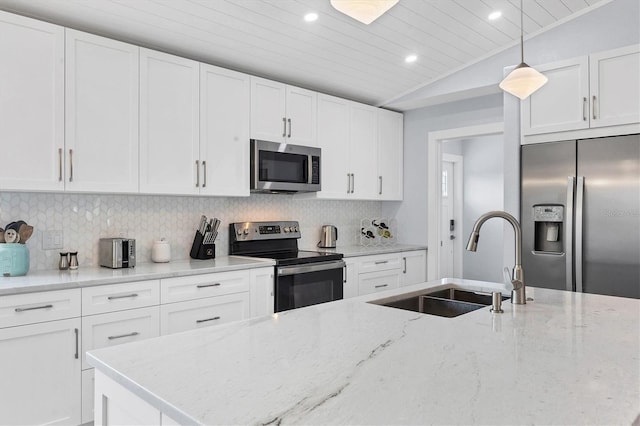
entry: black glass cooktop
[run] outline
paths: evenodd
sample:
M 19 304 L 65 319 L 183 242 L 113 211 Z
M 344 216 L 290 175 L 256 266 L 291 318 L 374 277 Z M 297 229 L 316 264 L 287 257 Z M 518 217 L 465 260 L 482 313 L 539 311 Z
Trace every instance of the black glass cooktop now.
M 244 254 L 244 255 L 248 256 L 261 258 L 274 259 L 277 265 L 283 266 L 288 265 L 300 264 L 331 261 L 335 260 L 339 260 L 344 257 L 341 253 L 300 250 L 296 251 L 287 251 Z

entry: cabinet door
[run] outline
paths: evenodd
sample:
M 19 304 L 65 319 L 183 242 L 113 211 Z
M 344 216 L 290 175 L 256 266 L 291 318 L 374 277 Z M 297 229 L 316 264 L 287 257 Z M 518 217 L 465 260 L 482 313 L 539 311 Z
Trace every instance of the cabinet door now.
M 317 93 L 309 90 L 291 86 L 286 86 L 286 107 L 287 129 L 287 143 L 309 146 L 317 146 L 316 130 L 317 120 Z
M 364 295 L 383 291 L 399 287 L 401 279 L 401 272 L 396 270 L 388 270 L 386 271 L 374 272 L 362 274 L 359 275 L 359 295 Z
M 249 317 L 250 313 L 250 297 L 248 292 L 241 293 L 207 298 L 182 302 L 161 305 L 161 331 L 162 335 L 170 334 L 199 328 L 213 326 L 244 319 Z
M 286 86 L 281 83 L 256 77 L 251 77 L 251 127 L 250 138 L 264 140 L 275 142 L 285 142 L 287 133 L 286 110 Z
M 402 253 L 403 264 L 401 285 L 404 286 L 421 283 L 426 281 L 426 251 L 422 250 L 406 252 Z
M 318 197 L 339 199 L 350 197 L 350 183 L 348 165 L 348 155 L 350 120 L 349 115 L 350 101 L 331 96 L 319 94 L 317 103 L 318 107 L 318 146 L 322 149 L 321 170 L 321 185 L 322 189 L 317 195 Z
M 343 298 L 345 299 L 358 296 L 358 277 L 359 271 L 358 269 L 359 261 L 353 258 L 344 259 L 346 265 L 345 269 L 345 273 L 343 291 Z
M 65 189 L 73 191 L 119 192 L 138 192 L 138 47 L 117 41 L 72 30 L 66 29 L 65 115 L 66 174 Z
M 195 164 L 199 157 L 199 62 L 147 49 L 140 48 L 140 192 L 147 193 L 178 194 L 195 194 L 199 193 L 198 181 L 199 165 Z
M 80 424 L 80 391 L 81 375 L 79 349 L 79 340 L 80 318 L 75 318 L 10 328 L 0 329 L 0 365 L 2 365 L 2 378 L 0 382 L 0 424 Z
M 548 77 L 548 81 L 545 85 L 522 102 L 522 129 L 524 135 L 530 135 L 571 130 L 585 129 L 589 127 L 589 93 L 588 56 L 573 59 L 540 66 L 535 68 Z
M 378 199 L 378 185 L 377 166 L 378 162 L 377 143 L 377 109 L 363 104 L 352 103 L 350 107 L 350 122 L 349 165 L 349 169 L 352 174 L 352 197 L 358 199 Z
M 635 123 L 640 122 L 640 49 L 639 45 L 635 45 L 590 56 L 591 121 L 591 127 L 599 127 Z
M 395 112 L 379 109 L 378 115 L 378 194 L 380 199 L 385 200 L 402 200 L 403 194 L 403 115 Z
M 274 270 L 272 266 L 268 268 L 251 269 L 251 288 L 250 292 L 251 296 L 251 317 L 261 316 L 273 314 L 275 305 L 274 296 Z
M 2 156 L 5 160 L 0 168 L 0 190 L 62 190 L 64 186 L 63 179 L 64 117 L 64 31 L 62 27 L 0 11 L 0 118 L 0 139 L 2 143 Z
M 203 172 L 203 183 L 201 194 L 224 196 L 249 196 L 249 135 L 250 113 L 250 76 L 240 73 L 208 65 L 200 64 L 201 91 L 200 100 L 200 158 L 205 164 Z

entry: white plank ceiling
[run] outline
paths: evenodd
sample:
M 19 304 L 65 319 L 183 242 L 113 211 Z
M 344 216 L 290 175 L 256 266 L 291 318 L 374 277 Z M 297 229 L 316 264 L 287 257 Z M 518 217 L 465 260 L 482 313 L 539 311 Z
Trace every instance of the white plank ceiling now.
M 334 10 L 328 0 L 0 0 L 0 9 L 21 14 L 248 73 L 375 105 L 384 105 L 386 101 L 518 43 L 520 29 L 519 0 L 402 0 L 388 12 L 368 27 Z M 575 13 L 583 13 L 610 0 L 524 0 L 524 35 L 540 31 L 550 25 L 570 19 Z M 311 11 L 318 13 L 319 19 L 312 23 L 305 22 L 302 16 Z M 500 19 L 490 22 L 487 15 L 496 10 L 503 12 Z M 403 59 L 410 54 L 419 55 L 416 62 L 408 65 Z

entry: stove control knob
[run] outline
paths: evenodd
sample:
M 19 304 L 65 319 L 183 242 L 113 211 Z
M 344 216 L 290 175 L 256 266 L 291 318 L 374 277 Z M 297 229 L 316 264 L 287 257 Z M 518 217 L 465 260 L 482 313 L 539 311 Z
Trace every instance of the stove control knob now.
M 241 231 L 243 230 L 239 229 L 237 231 L 238 236 L 241 236 L 243 232 Z
M 290 232 L 290 228 L 289 227 L 285 227 L 284 226 L 283 231 L 286 233 Z
M 243 231 L 243 233 L 245 236 L 249 234 L 249 231 L 246 227 Z
M 292 232 L 298 232 L 298 227 L 293 227 L 291 228 Z

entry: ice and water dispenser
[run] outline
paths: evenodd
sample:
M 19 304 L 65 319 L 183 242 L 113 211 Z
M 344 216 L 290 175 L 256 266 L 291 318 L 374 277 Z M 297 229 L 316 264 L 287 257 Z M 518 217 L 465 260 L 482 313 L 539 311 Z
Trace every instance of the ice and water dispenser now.
M 534 251 L 538 252 L 554 254 L 560 254 L 564 253 L 563 229 L 564 219 L 564 206 L 560 205 L 534 205 L 534 244 Z

